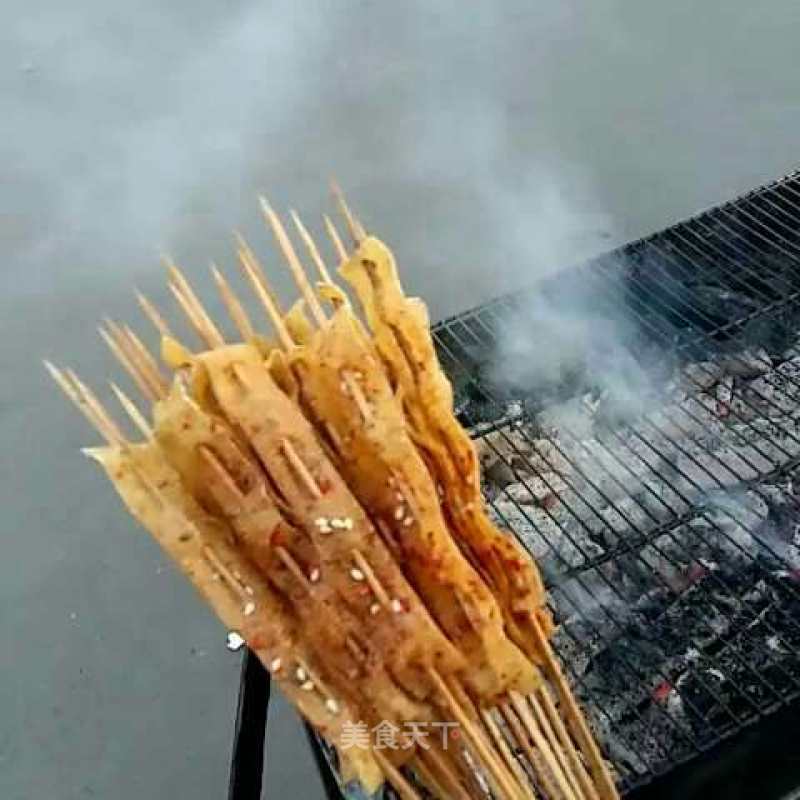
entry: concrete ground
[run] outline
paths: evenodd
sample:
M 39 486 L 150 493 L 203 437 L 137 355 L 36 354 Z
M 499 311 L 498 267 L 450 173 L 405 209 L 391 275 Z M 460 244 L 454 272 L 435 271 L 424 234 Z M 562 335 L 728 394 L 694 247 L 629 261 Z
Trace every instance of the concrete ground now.
M 3 527 L 0 554 L 0 793 L 3 800 L 102 798 L 224 798 L 240 659 L 224 649 L 224 631 L 124 511 L 97 470 L 77 452 L 96 439 L 45 377 L 41 356 L 75 366 L 96 386 L 117 370 L 95 335 L 95 321 L 106 313 L 145 327 L 130 293 L 135 284 L 169 307 L 156 252 L 165 248 L 189 268 L 205 297 L 211 297 L 206 267 L 210 258 L 232 268 L 229 231 L 240 226 L 266 256 L 268 240 L 259 223 L 255 196 L 264 190 L 281 209 L 292 203 L 318 228 L 328 175 L 337 174 L 368 225 L 395 247 L 409 288 L 429 299 L 434 316 L 451 313 L 580 257 L 652 230 L 793 169 L 800 159 L 800 75 L 796 63 L 800 8 L 793 0 L 647 3 L 597 0 L 492 3 L 194 2 L 191 7 L 148 0 L 116 7 L 94 0 L 76 5 L 37 0 L 20 7 L 6 2 L 0 48 L 3 130 L 0 140 L 0 245 L 3 257 L 0 339 Z M 322 795 L 303 738 L 290 711 L 278 701 L 270 716 L 267 797 L 313 799 Z

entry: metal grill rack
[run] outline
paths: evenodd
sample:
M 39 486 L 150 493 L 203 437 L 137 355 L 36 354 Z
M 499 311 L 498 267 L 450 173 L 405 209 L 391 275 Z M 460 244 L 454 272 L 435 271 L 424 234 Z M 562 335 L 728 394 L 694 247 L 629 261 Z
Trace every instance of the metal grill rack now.
M 485 492 L 494 516 L 532 551 L 542 569 L 558 624 L 555 645 L 625 793 L 665 774 L 800 696 L 800 173 L 793 173 L 751 193 L 518 292 L 436 324 L 434 337 L 441 362 L 453 383 L 458 417 L 472 432 L 484 459 Z M 585 327 L 570 349 L 571 362 L 541 377 L 536 369 L 520 371 L 509 358 L 537 360 L 572 323 Z M 257 773 L 247 743 L 264 725 L 238 725 L 232 774 Z M 540 326 L 541 342 L 526 334 L 526 324 L 542 310 L 568 324 L 555 334 Z M 242 692 L 269 678 L 260 670 L 246 670 Z M 229 795 L 235 800 L 260 796 L 243 788 Z M 515 337 L 528 343 L 516 354 L 507 344 Z M 327 761 L 316 746 L 317 763 L 325 773 Z M 608 370 L 617 374 L 614 387 L 603 380 Z M 338 788 L 328 780 L 327 795 L 338 796 Z M 627 398 L 613 397 L 629 381 Z
M 688 759 L 797 696 L 800 685 L 800 505 L 793 485 L 800 463 L 800 349 L 794 350 L 800 319 L 800 178 L 797 173 L 548 280 L 529 291 L 499 299 L 438 324 L 433 331 L 440 359 L 455 385 L 457 407 L 499 480 L 485 486 L 496 519 L 520 537 L 543 566 L 558 622 L 557 646 L 626 791 Z M 588 309 L 591 320 L 615 320 L 617 347 L 649 373 L 636 415 L 602 414 L 603 397 L 584 353 L 578 370 L 537 385 L 535 394 L 503 380 L 504 341 L 538 308 L 555 309 L 570 321 Z M 561 410 L 548 425 L 553 405 Z

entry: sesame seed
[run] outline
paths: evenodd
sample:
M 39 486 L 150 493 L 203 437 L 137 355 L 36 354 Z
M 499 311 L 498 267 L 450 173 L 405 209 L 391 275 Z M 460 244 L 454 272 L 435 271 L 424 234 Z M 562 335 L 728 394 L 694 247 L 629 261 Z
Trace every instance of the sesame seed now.
M 370 614 L 374 616 L 375 615 L 376 615 L 380 612 L 381 608 L 380 604 L 376 602 L 371 605 L 369 609 Z
M 302 684 L 300 688 L 305 691 L 313 691 L 315 687 L 315 685 L 312 680 L 308 680 Z
M 348 517 L 347 517 L 342 520 L 343 522 L 344 528 L 347 530 L 352 530 L 354 526 L 354 524 L 352 519 Z
M 338 529 L 341 529 L 345 527 L 344 520 L 339 518 L 331 518 L 330 523 L 331 527 Z
M 339 711 L 339 705 L 336 700 L 332 698 L 328 698 L 325 703 L 326 707 L 331 714 L 337 714 Z
M 303 667 L 298 667 L 295 674 L 297 679 L 301 683 L 307 680 L 307 674 Z
M 320 576 L 320 569 L 316 567 L 310 571 L 309 576 L 309 580 L 313 583 L 319 582 Z
M 251 586 L 247 585 L 245 587 L 244 585 L 244 590 L 247 595 L 252 596 L 254 595 L 254 590 Z
M 364 573 L 358 568 L 352 568 L 350 571 L 350 575 L 353 580 L 359 582 L 364 581 L 365 577 Z
M 405 513 L 405 508 L 402 506 L 398 506 L 394 512 L 394 520 L 400 521 L 404 517 Z
M 404 608 L 402 602 L 398 598 L 394 598 L 391 602 L 391 608 L 394 613 L 398 614 L 403 612 Z
M 327 525 L 319 527 L 319 532 L 323 534 L 329 534 L 332 532 L 332 528 L 329 525 L 325 524 Z
M 328 525 L 328 519 L 324 517 L 320 517 L 316 519 L 315 518 L 314 524 L 318 527 L 320 528 L 325 527 Z
M 248 601 L 244 607 L 243 612 L 245 616 L 249 616 L 253 614 L 256 610 L 256 606 L 254 602 Z
M 227 635 L 227 640 L 226 645 L 229 650 L 233 652 L 238 651 L 245 643 L 245 641 L 237 631 L 229 631 Z
M 270 662 L 269 668 L 272 673 L 276 673 L 280 671 L 282 666 L 282 661 L 280 657 L 277 657 Z
M 411 526 L 414 522 L 414 518 L 412 516 L 408 516 L 403 520 L 403 524 L 406 528 L 407 527 Z

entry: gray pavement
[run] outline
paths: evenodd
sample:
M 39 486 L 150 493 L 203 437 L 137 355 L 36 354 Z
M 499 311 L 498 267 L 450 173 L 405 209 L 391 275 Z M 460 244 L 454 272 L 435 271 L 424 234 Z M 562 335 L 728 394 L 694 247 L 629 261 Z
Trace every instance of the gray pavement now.
M 232 266 L 229 231 L 237 225 L 267 254 L 254 196 L 266 191 L 278 206 L 296 205 L 318 231 L 327 177 L 336 173 L 369 226 L 395 247 L 409 287 L 430 301 L 434 316 L 451 313 L 564 264 L 654 229 L 796 167 L 800 161 L 800 75 L 796 61 L 800 8 L 793 0 L 639 3 L 616 0 L 548 0 L 538 3 L 198 2 L 172 5 L 146 0 L 118 7 L 94 0 L 73 4 L 37 0 L 23 5 L 4 2 L 0 41 L 0 247 L 2 252 L 0 422 L 2 446 L 0 585 L 0 799 L 224 798 L 239 664 L 224 648 L 224 632 L 142 532 L 130 521 L 96 469 L 76 452 L 94 437 L 50 384 L 39 363 L 43 355 L 76 366 L 96 385 L 116 369 L 94 333 L 95 321 L 105 312 L 143 325 L 129 292 L 134 283 L 168 306 L 156 253 L 164 247 L 188 268 L 209 298 L 208 259 Z M 321 793 L 300 732 L 289 710 L 279 703 L 270 722 L 268 798 L 315 798 Z

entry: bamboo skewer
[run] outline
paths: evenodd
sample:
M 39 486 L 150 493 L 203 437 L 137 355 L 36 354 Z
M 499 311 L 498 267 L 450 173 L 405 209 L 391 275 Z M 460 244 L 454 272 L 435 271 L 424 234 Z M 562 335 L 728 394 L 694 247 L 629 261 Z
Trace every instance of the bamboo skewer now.
M 105 318 L 108 340 L 113 340 L 116 345 L 116 349 L 109 344 L 113 352 L 121 362 L 123 366 L 128 368 L 132 376 L 135 372 L 138 376 L 137 386 L 140 381 L 147 385 L 146 395 L 153 402 L 163 395 L 163 385 L 158 376 L 151 373 L 144 362 L 141 353 L 136 347 L 133 341 L 122 327 L 109 318 Z
M 544 685 L 541 692 L 527 697 L 523 700 L 533 712 L 534 717 L 560 764 L 563 771 L 571 785 L 576 796 L 580 800 L 588 800 L 588 796 L 585 792 L 583 783 L 580 775 L 580 771 L 576 771 L 576 766 L 569 753 L 572 748 L 569 745 L 565 746 L 557 735 L 549 717 L 540 699 L 540 695 L 545 691 Z
M 145 418 L 130 398 L 112 381 L 110 384 L 112 390 L 123 408 L 130 418 L 146 439 L 152 439 L 153 431 Z
M 496 748 L 500 752 L 509 768 L 523 787 L 528 785 L 529 781 L 522 767 L 511 751 L 490 710 L 486 709 L 481 709 L 480 713 L 484 724 Z
M 215 264 L 211 264 L 211 271 L 221 297 L 230 317 L 237 329 L 244 342 L 248 342 L 254 338 L 255 332 L 248 315 L 232 288 Z
M 343 193 L 341 189 L 335 181 L 331 181 L 331 189 L 336 203 L 340 211 L 344 217 L 349 231 L 355 245 L 359 245 L 362 240 L 366 238 L 366 233 L 360 223 L 351 212 L 347 204 Z
M 572 787 L 556 755 L 539 727 L 523 697 L 515 692 L 511 692 L 511 702 L 526 729 L 530 733 L 533 743 L 541 754 L 546 764 L 558 785 L 560 791 L 566 800 L 578 800 Z
M 328 234 L 338 258 L 339 258 L 340 262 L 345 262 L 348 258 L 348 254 L 343 244 L 340 236 L 334 224 L 328 215 L 323 215 L 324 223 Z
M 522 722 L 509 702 L 502 702 L 499 707 L 508 725 L 510 730 L 525 753 L 533 769 L 538 783 L 548 797 L 557 799 L 561 796 L 553 779 L 540 753 L 535 750 Z
M 83 415 L 94 429 L 105 439 L 108 444 L 115 446 L 121 446 L 125 444 L 125 439 L 115 425 L 108 425 L 106 421 L 102 416 L 97 414 L 96 410 L 88 404 L 77 387 L 72 383 L 70 375 L 58 369 L 51 362 L 44 360 L 44 365 L 51 376 L 69 399 Z
M 410 762 L 411 769 L 416 772 L 420 781 L 424 786 L 426 790 L 434 796 L 435 800 L 448 800 L 455 797 L 459 800 L 469 800 L 469 798 L 458 798 L 452 787 L 445 788 L 439 779 L 435 776 L 433 771 L 419 755 Z
M 191 314 L 196 317 L 201 335 L 210 348 L 221 347 L 225 344 L 224 339 L 192 288 L 185 276 L 173 261 L 165 257 L 164 261 L 167 267 L 171 282 L 170 287 L 175 286 L 177 291 L 172 292 L 177 296 L 184 299 L 179 301 L 183 308 L 184 304 L 191 309 Z
M 290 466 L 307 490 L 310 495 L 316 500 L 322 497 L 323 493 L 303 461 L 297 453 L 292 444 L 287 440 L 281 441 L 281 450 Z
M 514 799 L 520 797 L 522 793 L 512 775 L 505 769 L 500 761 L 490 749 L 479 731 L 466 712 L 456 700 L 451 691 L 440 674 L 432 668 L 427 671 L 440 694 L 462 728 L 466 737 L 475 749 L 486 768 L 490 777 L 500 791 L 502 795 Z
M 265 199 L 261 196 L 260 201 L 263 213 L 272 230 L 281 251 L 300 290 L 301 294 L 307 303 L 316 322 L 322 327 L 327 321 L 327 317 L 315 293 L 312 288 L 291 242 L 280 220 Z
M 155 389 L 159 397 L 164 397 L 167 387 L 158 367 L 158 363 L 137 335 L 128 325 L 123 325 L 123 332 L 130 342 L 131 350 L 135 355 L 135 361 L 137 358 L 142 372 L 147 378 L 147 379 Z
M 273 327 L 278 335 L 281 344 L 287 352 L 294 346 L 294 342 L 283 321 L 282 314 L 265 282 L 260 279 L 249 259 L 244 251 L 240 249 L 238 255 L 242 266 L 258 298 L 262 304 Z
M 469 796 L 461 783 L 458 775 L 437 748 L 433 746 L 422 750 L 419 756 L 420 760 L 429 767 L 445 788 L 447 793 L 442 796 L 448 799 L 453 798 L 457 800 L 470 800 Z
M 309 580 L 305 573 L 297 562 L 283 546 L 276 546 L 275 552 L 284 564 L 290 571 L 298 582 L 302 585 L 305 590 L 310 594 L 313 590 L 313 585 Z
M 537 619 L 532 617 L 532 627 L 538 651 L 543 656 L 545 669 L 565 712 L 568 724 L 587 761 L 602 800 L 617 800 L 618 796 L 613 780 L 573 696 L 568 684 Z
M 240 255 L 240 257 L 245 259 L 264 288 L 270 291 L 272 300 L 279 313 L 282 313 L 277 297 L 268 287 L 268 282 L 263 267 L 256 256 L 255 253 L 241 233 L 235 232 L 234 237 L 236 241 L 237 251 Z
M 311 259 L 317 269 L 321 280 L 325 283 L 335 285 L 320 254 L 316 244 L 295 210 L 291 210 L 290 215 L 305 245 Z
M 599 800 L 599 796 L 587 773 L 586 768 L 565 726 L 564 722 L 558 713 L 547 685 L 543 685 L 539 692 L 543 706 L 548 717 L 564 750 L 567 754 L 572 764 L 573 771 L 580 783 L 584 793 L 590 800 Z
M 140 306 L 145 314 L 162 336 L 172 336 L 170 329 L 160 313 L 147 297 L 142 293 L 136 290 L 136 296 Z
M 391 607 L 391 600 L 388 593 L 378 579 L 364 555 L 359 550 L 354 550 L 352 553 L 354 560 L 372 589 L 379 602 L 386 608 Z
M 402 800 L 421 800 L 420 796 L 407 780 L 403 776 L 400 772 L 383 754 L 379 749 L 373 747 L 372 752 L 375 759 L 382 770 L 387 777 L 390 783 L 400 796 Z
M 110 332 L 101 327 L 98 327 L 98 332 L 113 354 L 117 359 L 134 382 L 139 390 L 148 401 L 155 402 L 159 395 L 155 394 L 147 382 L 141 375 L 128 356 L 113 337 Z

